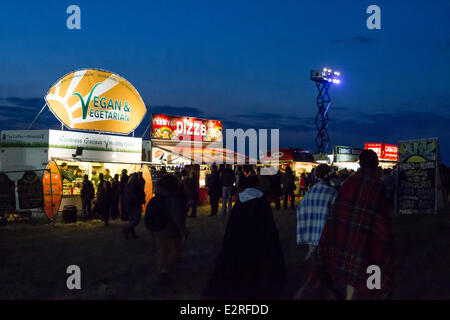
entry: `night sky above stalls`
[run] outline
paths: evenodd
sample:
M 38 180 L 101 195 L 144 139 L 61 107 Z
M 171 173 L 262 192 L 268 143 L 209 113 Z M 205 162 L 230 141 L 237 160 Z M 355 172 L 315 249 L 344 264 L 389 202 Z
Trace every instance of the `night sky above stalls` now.
M 450 2 L 445 0 L 335 1 L 130 1 L 9 1 L 0 3 L 0 129 L 26 129 L 44 103 L 43 97 L 56 80 L 74 70 L 84 68 L 101 68 L 117 73 L 130 81 L 143 97 L 149 112 L 135 134 L 142 134 L 150 119 L 150 113 L 166 113 L 224 120 L 224 128 L 280 128 L 280 146 L 304 148 L 315 151 L 315 124 L 317 88 L 309 78 L 309 70 L 327 67 L 341 71 L 343 83 L 331 89 L 332 104 L 329 115 L 331 120 L 329 130 L 332 145 L 363 147 L 364 142 L 382 142 L 395 144 L 402 139 L 439 137 L 442 161 L 450 165 L 450 34 Z M 381 7 L 381 30 L 368 30 L 366 26 L 366 8 L 373 3 Z M 81 9 L 81 30 L 66 29 L 67 7 L 76 3 Z M 35 128 L 58 128 L 58 121 L 47 110 L 38 120 Z

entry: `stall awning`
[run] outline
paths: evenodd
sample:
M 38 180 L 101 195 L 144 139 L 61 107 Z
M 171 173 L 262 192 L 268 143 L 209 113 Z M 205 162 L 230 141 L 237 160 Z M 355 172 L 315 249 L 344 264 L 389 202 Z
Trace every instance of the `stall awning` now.
M 179 158 L 183 158 L 188 160 L 192 162 L 205 164 L 222 163 L 228 163 L 249 164 L 250 162 L 248 156 L 223 148 L 218 147 L 216 148 L 201 147 L 175 146 L 159 146 L 157 147 L 171 154 L 171 160 L 175 161 Z
M 278 157 L 278 161 L 283 162 L 292 162 L 290 161 L 299 162 L 314 162 L 314 158 L 312 153 L 309 151 L 297 148 L 280 148 L 279 150 Z M 272 157 L 271 152 L 268 152 L 266 157 L 264 157 L 264 160 L 268 160 Z

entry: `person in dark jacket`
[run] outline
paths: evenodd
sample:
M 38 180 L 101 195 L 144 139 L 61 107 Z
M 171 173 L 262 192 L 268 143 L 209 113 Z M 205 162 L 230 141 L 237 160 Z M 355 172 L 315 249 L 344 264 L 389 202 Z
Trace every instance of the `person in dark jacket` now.
M 88 180 L 88 175 L 84 175 L 83 180 L 81 191 L 82 209 L 83 215 L 85 219 L 89 219 L 91 217 L 91 213 L 92 199 L 93 201 L 95 195 L 95 191 L 92 182 Z
M 283 175 L 281 179 L 283 195 L 283 209 L 285 210 L 287 209 L 288 199 L 290 196 L 291 200 L 291 204 L 290 206 L 292 210 L 295 210 L 295 197 L 294 192 L 296 188 L 295 183 L 295 177 L 290 166 L 287 166 L 284 174 Z
M 210 197 L 211 212 L 210 216 L 216 216 L 218 212 L 219 203 L 221 192 L 220 176 L 216 166 L 217 165 L 213 164 L 211 173 L 206 177 L 206 185 L 208 189 L 209 199 Z
M 138 238 L 135 232 L 135 228 L 139 223 L 141 219 L 142 206 L 145 202 L 145 193 L 144 188 L 140 179 L 137 173 L 133 173 L 130 177 L 128 182 L 125 188 L 125 207 L 128 214 L 129 222 L 128 226 L 123 229 L 123 233 L 127 239 L 130 235 L 134 239 Z
M 232 208 L 232 191 L 235 178 L 235 176 L 232 169 L 231 168 L 230 164 L 226 164 L 224 169 L 223 169 L 221 174 L 222 194 L 222 216 L 226 216 L 226 214 L 230 212 Z M 228 211 L 227 208 L 227 202 L 228 204 Z
M 280 209 L 280 198 L 282 194 L 281 185 L 281 180 L 282 174 L 280 170 L 278 170 L 276 174 L 272 176 L 270 181 L 271 187 L 271 193 L 270 191 L 271 196 L 270 201 L 274 201 L 275 203 L 276 209 Z
M 194 171 L 190 171 L 189 175 L 184 181 L 185 193 L 187 197 L 188 205 L 188 207 L 191 212 L 190 217 L 191 217 L 195 218 L 197 210 L 199 194 L 199 179 L 198 175 L 196 175 Z
M 121 218 L 124 222 L 128 220 L 128 213 L 126 209 L 125 200 L 125 189 L 129 179 L 129 177 L 127 174 L 127 170 L 123 168 L 121 175 L 120 183 L 119 187 L 120 197 L 120 202 Z
M 246 179 L 244 191 L 240 192 L 230 215 L 222 245 L 213 273 L 204 292 L 204 299 L 225 300 L 239 299 L 246 300 L 271 300 L 280 298 L 286 281 L 286 269 L 278 232 L 273 216 L 270 204 L 261 191 L 256 188 L 258 181 L 257 176 L 251 176 Z
M 120 188 L 119 175 L 115 174 L 113 180 L 111 184 L 111 219 L 114 219 L 118 218 L 119 214 L 119 206 L 120 192 Z
M 162 287 L 174 292 L 174 286 L 169 276 L 170 271 L 180 256 L 182 243 L 186 240 L 188 233 L 185 222 L 187 209 L 184 197 L 184 192 L 176 177 L 170 174 L 167 174 L 158 181 L 158 187 L 156 192 L 156 196 L 164 197 L 164 202 L 165 212 L 168 216 L 168 221 L 166 226 L 161 231 L 152 231 L 152 236 L 155 241 L 158 265 L 159 279 Z
M 102 173 L 100 173 L 98 179 L 98 185 L 97 189 L 96 200 L 94 208 L 94 211 L 96 215 L 96 218 L 100 217 L 102 220 L 105 214 L 106 203 L 106 189 L 104 177 Z

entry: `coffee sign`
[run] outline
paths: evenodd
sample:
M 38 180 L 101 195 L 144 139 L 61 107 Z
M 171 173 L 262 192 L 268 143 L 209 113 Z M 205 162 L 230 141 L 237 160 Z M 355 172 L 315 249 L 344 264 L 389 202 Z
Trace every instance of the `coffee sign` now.
M 83 69 L 71 73 L 58 80 L 50 89 L 45 97 L 47 104 L 56 117 L 69 128 L 81 130 L 109 132 L 127 134 L 134 130 L 141 122 L 146 113 L 146 107 L 141 97 L 135 88 L 126 80 L 120 76 L 107 71 L 92 69 Z

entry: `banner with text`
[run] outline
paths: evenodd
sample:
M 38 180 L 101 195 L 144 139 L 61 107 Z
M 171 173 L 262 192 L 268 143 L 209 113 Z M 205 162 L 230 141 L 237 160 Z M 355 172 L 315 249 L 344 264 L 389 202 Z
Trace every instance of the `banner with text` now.
M 424 139 L 404 141 L 400 141 L 398 147 L 399 155 L 397 193 L 397 212 L 401 214 L 414 214 L 419 213 L 428 214 L 437 213 L 437 196 L 438 152 L 438 138 L 432 138 L 430 139 Z

